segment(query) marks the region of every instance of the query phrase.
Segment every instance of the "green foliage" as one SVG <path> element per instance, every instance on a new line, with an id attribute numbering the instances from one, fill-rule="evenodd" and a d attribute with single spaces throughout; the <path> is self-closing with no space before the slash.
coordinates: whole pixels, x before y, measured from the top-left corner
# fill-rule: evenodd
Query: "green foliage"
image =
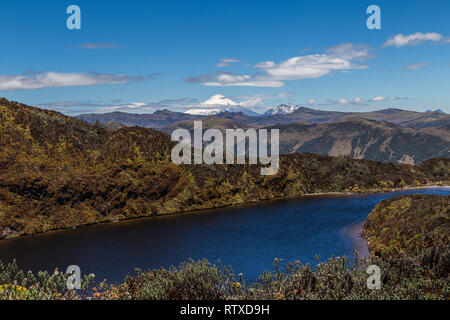
<path id="1" fill-rule="evenodd" d="M 352 265 L 347 257 L 334 257 L 312 269 L 308 264 L 304 265 L 298 261 L 279 267 L 280 260 L 275 260 L 275 270 L 271 272 L 264 272 L 256 282 L 251 282 L 239 275 L 237 279 L 231 269 L 213 265 L 205 260 L 184 262 L 177 268 L 143 271 L 137 270 L 135 277 L 127 276 L 123 284 L 113 285 L 101 284 L 96 288 L 92 288 L 92 278 L 87 278 L 83 283 L 84 290 L 68 290 L 65 286 L 66 276 L 58 273 L 51 275 L 40 272 L 38 276 L 16 276 L 19 280 L 11 280 L 11 274 L 20 274 L 16 266 L 0 267 L 0 299 L 93 299 L 116 300 L 249 300 L 320 300 L 367 299 L 371 300 L 390 299 L 450 299 L 450 286 L 448 268 L 448 259 L 444 265 L 436 258 L 450 255 L 449 247 L 434 247 L 415 256 L 404 255 L 366 258 L 355 258 Z M 368 276 L 365 269 L 373 263 L 381 268 L 381 290 L 369 290 L 366 284 Z"/>
<path id="2" fill-rule="evenodd" d="M 76 300 L 86 298 L 94 279 L 94 275 L 89 275 L 84 277 L 81 282 L 81 289 L 77 290 L 69 290 L 67 287 L 67 281 L 68 275 L 60 272 L 57 269 L 51 274 L 45 271 L 39 271 L 36 276 L 31 271 L 25 272 L 19 269 L 15 261 L 5 265 L 0 260 L 0 300 Z"/>
<path id="3" fill-rule="evenodd" d="M 234 275 L 230 268 L 212 265 L 207 260 L 197 261 L 190 260 L 181 264 L 178 268 L 152 270 L 145 272 L 138 270 L 135 277 L 126 277 L 124 284 L 117 287 L 112 291 L 120 298 L 126 297 L 130 299 L 144 299 L 159 300 L 163 299 L 184 300 L 226 299 L 228 296 L 236 294 L 239 289 L 235 285 Z M 105 292 L 105 296 L 109 298 L 109 292 Z"/>
<path id="4" fill-rule="evenodd" d="M 450 246 L 450 196 L 428 195 L 403 195 L 385 200 L 379 203 L 369 215 L 364 225 L 363 234 L 369 239 L 369 248 L 377 255 L 390 255 L 404 252 L 412 255 L 419 251 L 438 246 Z"/>

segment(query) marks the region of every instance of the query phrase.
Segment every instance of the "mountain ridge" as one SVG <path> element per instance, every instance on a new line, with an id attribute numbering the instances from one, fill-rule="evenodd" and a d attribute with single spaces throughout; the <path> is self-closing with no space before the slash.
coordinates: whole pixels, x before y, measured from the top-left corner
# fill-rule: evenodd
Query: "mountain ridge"
<path id="1" fill-rule="evenodd" d="M 388 162 L 416 164 L 431 158 L 441 157 L 450 158 L 450 141 L 440 137 L 441 131 L 434 133 L 430 131 L 396 125 L 391 123 L 365 119 L 349 118 L 338 122 L 314 124 L 294 123 L 267 127 L 280 129 L 280 153 L 297 152 L 310 152 L 334 156 L 343 155 L 348 155 L 356 159 L 367 159 Z M 447 135 L 450 131 L 446 130 Z"/>
<path id="2" fill-rule="evenodd" d="M 319 154 L 327 154 L 333 156 L 347 155 L 357 159 L 364 159 L 390 162 L 416 164 L 431 158 L 441 157 L 450 158 L 450 127 L 419 129 L 397 125 L 392 123 L 358 118 L 348 118 L 341 121 L 329 123 L 314 123 L 300 122 L 267 126 L 260 128 L 279 129 L 279 147 L 280 153 L 309 152 Z M 214 128 L 221 130 L 241 128 L 247 129 L 252 127 L 231 118 L 222 118 L 216 115 L 203 118 L 202 123 L 203 130 Z M 162 130 L 169 133 L 178 128 L 184 128 L 193 133 L 193 120 L 184 120 L 173 124 Z"/>
<path id="3" fill-rule="evenodd" d="M 318 110 L 300 106 L 289 114 L 281 114 L 254 116 L 247 115 L 242 112 L 230 112 L 226 110 L 213 115 L 220 117 L 232 119 L 246 125 L 257 127 L 279 124 L 284 124 L 304 121 L 310 123 L 320 123 L 341 121 L 348 118 L 361 118 L 389 122 L 400 125 L 418 128 L 426 128 L 441 127 L 450 124 L 450 115 L 434 112 L 431 113 L 411 111 L 392 108 L 384 109 L 368 112 L 347 112 Z M 151 114 L 108 113 L 102 114 L 80 114 L 78 117 L 87 121 L 93 123 L 97 120 L 101 122 L 109 121 L 120 122 L 129 126 L 137 125 L 146 127 L 159 128 L 163 128 L 178 121 L 197 119 L 201 119 L 203 115 L 195 115 L 167 110 L 165 112 L 171 115 L 163 118 L 160 109 Z"/>

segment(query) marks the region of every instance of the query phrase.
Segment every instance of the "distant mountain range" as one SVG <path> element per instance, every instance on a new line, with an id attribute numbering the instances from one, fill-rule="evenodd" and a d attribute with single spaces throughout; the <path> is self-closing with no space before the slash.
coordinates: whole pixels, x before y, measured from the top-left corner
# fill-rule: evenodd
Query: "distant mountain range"
<path id="1" fill-rule="evenodd" d="M 429 109 L 424 112 L 436 112 L 445 114 L 445 112 L 443 110 L 439 109 L 437 109 L 433 111 L 430 109 Z"/>
<path id="2" fill-rule="evenodd" d="M 254 113 L 222 95 L 214 95 L 203 103 L 183 113 L 166 110 L 157 111 L 152 114 L 131 114 L 120 112 L 101 114 L 81 114 L 80 118 L 92 123 L 98 121 L 108 130 L 116 130 L 122 126 L 142 126 L 164 131 L 169 134 L 176 128 L 193 129 L 193 120 L 203 120 L 203 129 L 216 128 L 222 130 L 234 128 L 278 128 L 280 132 L 280 153 L 307 152 L 334 155 L 348 155 L 354 158 L 415 164 L 434 157 L 450 158 L 450 116 L 441 110 L 422 112 L 417 112 L 391 108 L 369 112 L 343 112 L 318 110 L 291 104 L 282 104 L 269 110 L 262 115 L 255 116 Z"/>
<path id="3" fill-rule="evenodd" d="M 390 123 L 364 119 L 351 118 L 339 122 L 315 124 L 310 124 L 303 122 L 267 126 L 266 129 L 279 129 L 280 143 L 280 153 L 298 153 L 309 152 L 319 154 L 327 154 L 333 156 L 348 155 L 356 159 L 367 159 L 388 162 L 416 164 L 428 159 L 437 157 L 450 158 L 450 126 L 435 128 L 420 129 L 397 125 Z M 214 116 L 210 116 L 202 119 L 203 129 L 215 128 L 221 130 L 237 128 L 246 129 L 252 127 L 230 119 Z M 193 132 L 193 120 L 184 120 L 173 124 L 163 130 L 169 133 L 178 128 L 183 128 Z"/>
<path id="4" fill-rule="evenodd" d="M 369 112 L 349 112 L 327 111 L 313 109 L 299 106 L 287 105 L 281 105 L 260 116 L 252 116 L 239 111 L 240 106 L 223 106 L 213 112 L 201 114 L 201 109 L 195 109 L 187 110 L 192 113 L 185 113 L 170 111 L 166 109 L 156 111 L 151 114 L 133 114 L 121 112 L 116 112 L 100 114 L 82 114 L 77 117 L 92 123 L 96 121 L 103 122 L 118 122 L 128 126 L 140 126 L 161 129 L 169 126 L 174 123 L 179 121 L 201 119 L 207 115 L 213 115 L 223 118 L 230 119 L 249 126 L 258 127 L 279 124 L 285 124 L 298 122 L 317 123 L 328 123 L 341 121 L 352 118 L 360 118 L 364 119 L 388 122 L 400 125 L 418 128 L 431 128 L 442 127 L 450 124 L 450 115 L 436 111 L 430 112 L 419 112 L 396 109 L 392 108 Z M 221 112 L 215 114 L 215 111 Z"/>
<path id="5" fill-rule="evenodd" d="M 136 126 L 147 127 L 155 129 L 162 129 L 176 122 L 184 120 L 194 120 L 203 118 L 203 116 L 170 111 L 166 109 L 162 110 L 158 110 L 151 114 L 133 114 L 122 112 L 113 112 L 101 114 L 82 114 L 77 117 L 91 123 L 98 121 L 101 123 L 111 122 L 120 123 L 126 126 Z"/>

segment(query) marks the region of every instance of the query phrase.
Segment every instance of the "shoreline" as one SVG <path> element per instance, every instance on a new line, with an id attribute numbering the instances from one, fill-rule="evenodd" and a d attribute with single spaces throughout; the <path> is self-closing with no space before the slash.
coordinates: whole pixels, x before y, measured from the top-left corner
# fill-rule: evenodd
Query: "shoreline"
<path id="1" fill-rule="evenodd" d="M 363 194 L 386 193 L 407 190 L 438 188 L 450 188 L 450 182 L 446 181 L 439 185 L 408 186 L 400 188 L 372 189 L 360 192 L 347 192 L 343 191 L 337 192 L 309 193 L 287 196 L 277 196 L 269 199 L 265 199 L 254 201 L 250 201 L 225 205 L 221 206 L 204 208 L 167 213 L 154 216 L 149 215 L 145 215 L 137 217 L 119 219 L 109 220 L 103 220 L 91 223 L 81 224 L 76 226 L 60 227 L 49 229 L 45 231 L 28 234 L 9 235 L 0 238 L 0 243 L 5 240 L 11 240 L 26 237 L 30 237 L 56 231 L 60 231 L 109 223 L 118 223 L 124 221 L 129 221 L 147 218 L 158 218 L 168 216 L 172 216 L 191 213 L 217 209 L 235 207 L 243 205 L 248 205 L 261 203 L 274 200 L 293 199 L 299 199 L 305 197 L 332 196 L 347 196 Z"/>
<path id="2" fill-rule="evenodd" d="M 364 226 L 365 221 L 366 220 L 350 225 L 349 225 L 344 228 L 344 234 L 352 243 L 355 248 L 353 248 L 358 250 L 358 257 L 360 258 L 364 257 L 369 258 L 371 254 L 370 255 L 370 251 L 368 247 L 368 240 L 362 236 L 363 224 Z"/>

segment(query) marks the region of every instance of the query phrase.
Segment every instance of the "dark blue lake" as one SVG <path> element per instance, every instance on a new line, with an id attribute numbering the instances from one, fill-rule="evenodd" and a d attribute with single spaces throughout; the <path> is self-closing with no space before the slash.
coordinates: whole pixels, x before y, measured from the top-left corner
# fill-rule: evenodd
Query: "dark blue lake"
<path id="1" fill-rule="evenodd" d="M 35 271 L 40 269 L 52 271 L 57 267 L 64 271 L 68 265 L 79 265 L 83 273 L 95 273 L 97 280 L 107 279 L 113 282 L 122 281 L 125 275 L 133 273 L 135 268 L 147 269 L 177 265 L 188 258 L 199 259 L 206 258 L 212 262 L 219 260 L 226 265 L 231 265 L 237 273 L 242 272 L 248 279 L 254 279 L 265 270 L 272 270 L 274 258 L 281 258 L 288 262 L 298 260 L 315 264 L 315 255 L 320 255 L 322 262 L 332 256 L 352 256 L 356 246 L 362 243 L 349 236 L 352 226 L 365 220 L 368 214 L 379 201 L 400 194 L 416 194 L 421 193 L 450 195 L 450 187 L 411 190 L 379 194 L 350 195 L 342 196 L 316 196 L 269 201 L 257 204 L 154 218 L 146 218 L 116 223 L 102 224 L 79 228 L 75 230 L 63 230 L 30 237 L 0 241 L 0 259 L 5 263 L 15 258 L 21 267 Z"/>

